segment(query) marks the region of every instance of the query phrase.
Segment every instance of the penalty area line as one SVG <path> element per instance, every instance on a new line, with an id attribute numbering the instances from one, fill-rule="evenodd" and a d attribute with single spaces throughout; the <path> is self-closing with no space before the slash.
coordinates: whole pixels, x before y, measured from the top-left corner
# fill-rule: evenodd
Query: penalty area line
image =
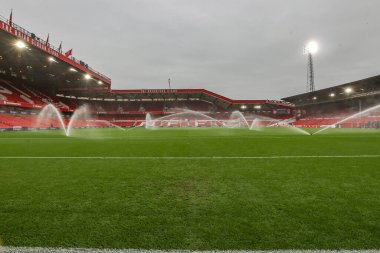
<path id="1" fill-rule="evenodd" d="M 0 156 L 0 159 L 100 159 L 109 159 L 144 160 L 215 160 L 232 159 L 230 160 L 237 159 L 290 159 L 319 158 L 323 159 L 334 158 L 380 158 L 380 155 L 302 155 L 287 155 L 285 156 L 108 156 L 46 156 Z"/>
<path id="2" fill-rule="evenodd" d="M 98 253 L 379 253 L 380 250 L 269 250 L 265 251 L 261 250 L 216 250 L 202 251 L 180 250 L 153 250 L 131 249 L 106 249 L 84 248 L 54 248 L 32 247 L 0 247 L 0 251 L 3 253 L 87 253 L 91 252 Z"/>

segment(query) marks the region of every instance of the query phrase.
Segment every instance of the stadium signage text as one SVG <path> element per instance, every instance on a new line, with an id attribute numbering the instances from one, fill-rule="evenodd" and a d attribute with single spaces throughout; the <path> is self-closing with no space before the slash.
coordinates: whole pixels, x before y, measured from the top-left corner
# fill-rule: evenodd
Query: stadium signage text
<path id="1" fill-rule="evenodd" d="M 141 93 L 177 93 L 177 90 L 175 89 L 148 89 L 144 90 L 141 90 Z"/>

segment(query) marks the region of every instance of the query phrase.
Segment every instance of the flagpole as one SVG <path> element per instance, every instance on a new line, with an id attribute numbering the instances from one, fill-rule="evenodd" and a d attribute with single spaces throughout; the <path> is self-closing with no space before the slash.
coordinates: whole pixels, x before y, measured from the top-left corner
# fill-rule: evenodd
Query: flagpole
<path id="1" fill-rule="evenodd" d="M 9 25 L 12 26 L 13 22 L 12 18 L 13 20 L 13 9 L 11 9 L 11 11 L 10 16 L 8 22 L 9 20 Z"/>
<path id="2" fill-rule="evenodd" d="M 46 40 L 46 46 L 50 45 L 49 44 L 49 37 L 50 35 L 49 32 Z"/>

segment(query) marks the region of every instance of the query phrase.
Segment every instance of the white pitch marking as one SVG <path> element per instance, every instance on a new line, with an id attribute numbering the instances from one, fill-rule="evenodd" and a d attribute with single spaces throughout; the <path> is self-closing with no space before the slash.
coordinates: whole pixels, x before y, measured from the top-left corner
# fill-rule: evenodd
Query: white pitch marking
<path id="1" fill-rule="evenodd" d="M 180 156 L 159 156 L 155 157 L 151 156 L 112 156 L 108 157 L 106 156 L 102 157 L 96 156 L 93 157 L 89 156 L 36 156 L 0 156 L 0 159 L 114 159 L 147 160 L 195 160 L 230 159 L 292 159 L 315 158 L 380 158 L 380 155 L 317 155 L 293 156 L 289 155 L 287 156 L 190 156 L 186 157 Z"/>
<path id="2" fill-rule="evenodd" d="M 179 250 L 152 250 L 130 249 L 106 249 L 84 248 L 54 248 L 32 247 L 0 247 L 0 252 L 5 253 L 87 253 L 91 252 L 98 253 L 379 253 L 380 251 L 375 249 L 373 250 L 272 250 L 264 251 L 242 250 L 221 250 L 201 251 Z"/>

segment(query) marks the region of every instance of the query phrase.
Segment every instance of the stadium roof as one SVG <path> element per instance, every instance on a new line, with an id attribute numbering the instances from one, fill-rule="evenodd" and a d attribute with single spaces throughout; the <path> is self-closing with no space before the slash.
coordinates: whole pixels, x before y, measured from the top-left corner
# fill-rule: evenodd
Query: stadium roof
<path id="1" fill-rule="evenodd" d="M 111 85 L 111 79 L 89 67 L 88 64 L 69 55 L 65 55 L 60 48 L 55 47 L 47 41 L 38 37 L 33 33 L 28 31 L 20 26 L 5 18 L 0 15 L 0 32 L 1 66 L 6 66 L 15 73 L 26 76 L 37 77 L 40 82 L 51 83 L 60 86 L 70 85 L 75 86 L 103 86 L 109 89 Z"/>
<path id="2" fill-rule="evenodd" d="M 344 100 L 357 98 L 367 96 L 380 95 L 380 75 L 377 76 L 375 76 L 360 80 L 335 86 L 329 88 L 318 90 L 313 92 L 305 93 L 297 95 L 284 98 L 282 99 L 294 104 L 297 106 L 314 105 L 312 104 L 329 103 Z"/>

